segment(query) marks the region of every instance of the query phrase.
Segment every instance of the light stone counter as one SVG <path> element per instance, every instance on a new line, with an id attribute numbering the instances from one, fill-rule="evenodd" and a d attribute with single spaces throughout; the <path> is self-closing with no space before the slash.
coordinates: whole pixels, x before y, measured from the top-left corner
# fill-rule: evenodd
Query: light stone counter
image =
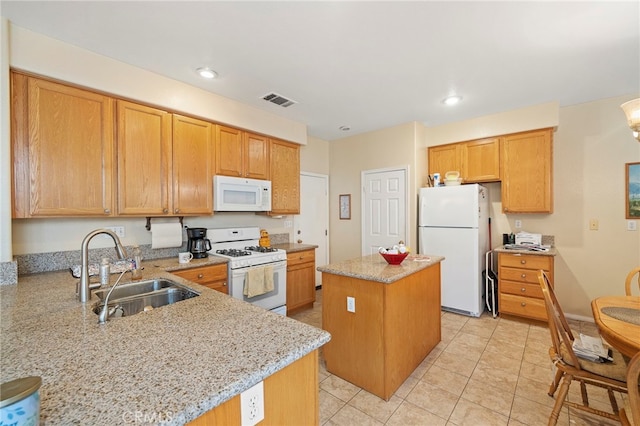
<path id="1" fill-rule="evenodd" d="M 385 283 L 392 283 L 444 260 L 444 257 L 432 255 L 419 255 L 409 254 L 400 265 L 389 265 L 380 254 L 374 254 L 372 255 L 356 258 L 317 267 L 318 271 L 367 280 Z"/>
<path id="2" fill-rule="evenodd" d="M 165 271 L 221 262 L 220 258 L 213 257 L 180 266 L 175 259 L 143 261 L 144 278 L 166 277 L 185 284 L 199 292 L 200 296 L 133 316 L 114 319 L 100 326 L 90 306 L 98 300 L 94 295 L 90 303 L 83 305 L 75 298 L 75 279 L 66 271 L 20 276 L 17 285 L 0 286 L 0 383 L 26 376 L 41 376 L 41 424 L 153 424 L 180 425 L 194 419 L 325 344 L 331 338 L 327 332 L 270 312 L 169 274 Z"/>
<path id="3" fill-rule="evenodd" d="M 521 250 L 517 249 L 508 249 L 503 245 L 493 249 L 494 252 L 499 253 L 522 254 L 530 255 L 545 256 L 555 256 L 559 253 L 555 247 L 552 247 L 547 251 Z"/>

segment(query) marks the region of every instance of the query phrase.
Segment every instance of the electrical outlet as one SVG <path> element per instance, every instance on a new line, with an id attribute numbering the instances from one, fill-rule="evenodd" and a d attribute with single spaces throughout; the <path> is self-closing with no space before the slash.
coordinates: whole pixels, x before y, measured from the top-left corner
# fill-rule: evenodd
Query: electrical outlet
<path id="1" fill-rule="evenodd" d="M 292 221 L 290 220 L 285 220 L 284 223 L 284 227 L 287 228 L 292 228 L 293 224 L 292 226 Z"/>
<path id="2" fill-rule="evenodd" d="M 637 229 L 637 225 L 635 220 L 628 220 L 627 223 L 627 230 L 632 231 L 636 231 Z"/>
<path id="3" fill-rule="evenodd" d="M 109 227 L 105 227 L 105 229 L 111 230 L 113 232 L 120 238 L 124 238 L 125 236 L 125 227 L 123 226 L 113 226 Z M 109 238 L 106 236 L 105 236 L 105 237 Z"/>
<path id="4" fill-rule="evenodd" d="M 522 227 L 522 221 L 520 220 L 515 220 L 515 228 L 517 229 L 521 229 Z"/>
<path id="5" fill-rule="evenodd" d="M 589 230 L 597 231 L 599 228 L 599 223 L 597 219 L 591 219 L 589 222 Z"/>
<path id="6" fill-rule="evenodd" d="M 253 426 L 260 422 L 264 419 L 264 386 L 262 381 L 249 389 L 241 393 L 241 422 L 242 426 Z"/>
<path id="7" fill-rule="evenodd" d="M 347 297 L 347 311 L 355 313 L 355 298 L 353 297 Z"/>

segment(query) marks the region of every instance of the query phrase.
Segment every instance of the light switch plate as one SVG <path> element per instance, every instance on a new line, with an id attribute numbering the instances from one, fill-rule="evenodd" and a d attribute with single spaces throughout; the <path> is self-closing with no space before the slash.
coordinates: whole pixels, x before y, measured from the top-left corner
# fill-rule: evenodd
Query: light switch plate
<path id="1" fill-rule="evenodd" d="M 627 223 L 627 230 L 632 231 L 636 231 L 637 229 L 637 224 L 635 220 L 628 220 Z"/>

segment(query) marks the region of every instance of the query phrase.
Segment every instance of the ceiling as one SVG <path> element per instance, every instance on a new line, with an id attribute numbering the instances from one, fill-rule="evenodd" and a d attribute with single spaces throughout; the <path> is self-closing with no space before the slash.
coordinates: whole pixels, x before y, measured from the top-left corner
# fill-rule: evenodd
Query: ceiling
<path id="1" fill-rule="evenodd" d="M 330 140 L 413 121 L 434 126 L 553 101 L 566 106 L 619 95 L 640 93 L 640 1 L 545 2 L 485 1 L 458 2 L 365 2 L 181 1 L 100 2 L 96 1 L 4 1 L 0 1 L 0 13 L 16 25 L 306 124 L 310 136 Z M 276 92 L 298 103 L 285 108 L 261 100 L 268 92 Z M 194 72 L 200 66 L 211 66 L 219 75 L 217 79 L 205 81 Z M 444 105 L 441 100 L 452 93 L 464 97 L 455 107 Z M 338 129 L 348 125 L 350 132 Z"/>

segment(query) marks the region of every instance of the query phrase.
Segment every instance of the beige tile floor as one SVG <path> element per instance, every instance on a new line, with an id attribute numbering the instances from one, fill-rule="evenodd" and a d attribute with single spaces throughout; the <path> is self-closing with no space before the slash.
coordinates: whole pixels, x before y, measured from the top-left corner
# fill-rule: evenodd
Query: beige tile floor
<path id="1" fill-rule="evenodd" d="M 471 425 L 546 425 L 554 400 L 546 394 L 552 377 L 552 369 L 547 352 L 550 340 L 548 329 L 544 324 L 530 324 L 511 319 L 493 318 L 489 315 L 474 318 L 442 312 L 442 340 L 387 402 L 326 371 L 320 350 L 319 380 L 320 384 L 320 425 Z M 571 409 L 563 408 L 558 425 L 620 425 L 618 423 Z M 314 308 L 293 316 L 296 320 L 321 328 L 322 290 L 318 290 Z M 592 407 L 610 410 L 606 394 L 598 389 L 588 389 Z M 597 331 L 593 323 L 570 321 L 574 331 L 596 336 Z M 579 387 L 572 383 L 568 397 L 580 401 Z"/>

